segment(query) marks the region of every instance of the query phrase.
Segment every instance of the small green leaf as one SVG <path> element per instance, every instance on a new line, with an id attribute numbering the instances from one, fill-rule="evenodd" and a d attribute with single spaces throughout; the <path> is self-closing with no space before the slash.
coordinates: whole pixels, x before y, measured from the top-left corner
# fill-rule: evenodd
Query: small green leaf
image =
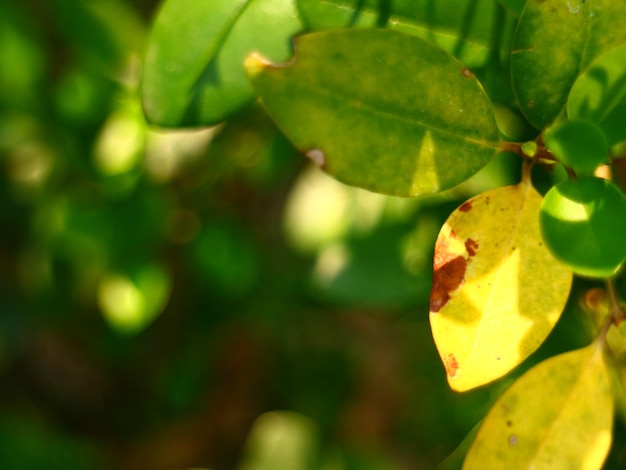
<path id="1" fill-rule="evenodd" d="M 626 139 L 626 128 L 623 124 L 626 120 L 626 44 L 599 56 L 576 80 L 571 90 L 567 104 L 568 115 L 572 119 L 584 119 L 596 122 L 605 133 L 609 147 Z"/>
<path id="2" fill-rule="evenodd" d="M 601 164 L 607 162 L 608 148 L 605 136 L 600 128 L 591 122 L 580 120 L 572 120 L 559 123 L 545 132 L 544 137 L 545 144 L 561 163 L 579 173 L 592 173 Z"/>
<path id="3" fill-rule="evenodd" d="M 567 180 L 553 187 L 546 195 L 541 208 L 540 220 L 543 237 L 555 257 L 568 264 L 578 274 L 591 277 L 609 277 L 615 274 L 626 259 L 626 245 L 623 240 L 626 229 L 626 198 L 619 188 L 610 181 L 589 176 L 584 176 L 574 180 Z"/>
<path id="4" fill-rule="evenodd" d="M 480 195 L 464 203 L 449 217 L 438 236 L 435 248 L 433 282 L 430 306 L 430 319 L 433 336 L 446 370 L 450 387 L 459 392 L 482 385 L 499 378 L 510 371 L 535 351 L 554 327 L 568 299 L 572 276 L 571 269 L 555 260 L 541 240 L 538 218 L 542 197 L 527 182 L 516 185 L 498 188 Z"/>
<path id="5" fill-rule="evenodd" d="M 253 92 L 243 68 L 243 61 L 250 52 L 259 51 L 276 60 L 285 60 L 290 54 L 290 38 L 300 30 L 301 26 L 293 0 L 214 0 L 192 3 L 181 0 L 166 0 L 156 20 L 151 35 L 145 59 L 142 87 L 142 101 L 147 118 L 151 123 L 163 126 L 195 126 L 215 124 L 225 119 L 254 98 Z"/>
<path id="6" fill-rule="evenodd" d="M 470 450 L 463 466 L 463 470 L 540 469 L 562 470 L 581 469 L 600 469 L 608 453 L 611 443 L 613 412 L 614 407 L 608 371 L 599 345 L 594 344 L 585 348 L 556 356 L 544 361 L 519 378 L 496 402 L 486 417 Z"/>
<path id="7" fill-rule="evenodd" d="M 536 142 L 532 141 L 527 141 L 529 142 L 524 142 L 521 146 L 522 153 L 527 156 L 532 158 L 536 155 L 538 148 L 538 146 Z"/>
<path id="8" fill-rule="evenodd" d="M 415 196 L 439 192 L 457 185 L 482 168 L 498 151 L 498 131 L 490 102 L 472 73 L 459 62 L 437 47 L 416 37 L 388 30 L 356 29 L 315 33 L 297 37 L 295 58 L 285 65 L 273 65 L 254 55 L 249 57 L 246 66 L 254 86 L 270 115 L 293 143 L 321 167 L 340 181 L 376 192 L 402 196 Z"/>
<path id="9" fill-rule="evenodd" d="M 571 88 L 580 72 L 598 55 L 626 42 L 626 2 L 611 0 L 528 0 L 519 21 L 513 44 L 512 55 L 512 76 L 514 89 L 522 110 L 531 123 L 540 130 L 556 120 L 563 111 Z"/>

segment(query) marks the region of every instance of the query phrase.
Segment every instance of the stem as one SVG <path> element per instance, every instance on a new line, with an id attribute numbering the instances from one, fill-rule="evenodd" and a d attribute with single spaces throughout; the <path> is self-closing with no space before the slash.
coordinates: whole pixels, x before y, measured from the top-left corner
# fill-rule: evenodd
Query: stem
<path id="1" fill-rule="evenodd" d="M 507 141 L 499 143 L 498 148 L 500 152 L 509 152 L 514 153 L 522 157 L 526 160 L 530 160 L 540 162 L 547 162 L 558 163 L 558 161 L 546 147 L 541 140 L 537 141 L 538 146 L 535 155 L 532 157 L 524 154 L 522 150 L 522 143 L 514 142 L 509 142 Z"/>
<path id="2" fill-rule="evenodd" d="M 598 343 L 604 343 L 609 330 L 612 325 L 618 326 L 626 315 L 624 309 L 620 306 L 614 283 L 612 279 L 607 279 L 606 282 L 607 290 L 609 295 L 610 309 L 598 333 L 597 338 Z"/>
<path id="3" fill-rule="evenodd" d="M 534 161 L 526 159 L 523 160 L 522 169 L 521 182 L 526 185 L 530 185 L 532 180 L 531 177 L 531 171 Z"/>
<path id="4" fill-rule="evenodd" d="M 610 308 L 610 314 L 616 326 L 624 320 L 626 313 L 620 305 L 613 280 L 609 278 L 606 282 L 608 294 L 609 294 Z"/>
<path id="5" fill-rule="evenodd" d="M 610 328 L 614 322 L 612 315 L 609 313 L 605 318 L 598 333 L 596 340 L 596 344 L 601 345 L 606 342 L 606 337 Z"/>

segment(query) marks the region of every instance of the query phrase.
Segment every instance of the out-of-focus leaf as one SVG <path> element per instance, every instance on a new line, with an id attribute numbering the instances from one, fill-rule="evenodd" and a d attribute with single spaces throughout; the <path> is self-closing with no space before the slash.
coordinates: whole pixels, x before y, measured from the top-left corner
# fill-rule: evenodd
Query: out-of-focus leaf
<path id="1" fill-rule="evenodd" d="M 46 61 L 42 41 L 26 20 L 21 11 L 9 2 L 1 2 L 0 7 L 0 66 L 0 104 L 9 103 L 18 108 L 27 108 L 36 103 L 36 91 L 35 87 L 39 84 L 45 70 Z"/>
<path id="2" fill-rule="evenodd" d="M 114 330 L 124 334 L 136 334 L 145 329 L 164 309 L 169 299 L 172 283 L 170 276 L 163 268 L 155 264 L 150 264 L 137 268 L 131 277 L 118 274 L 110 274 L 101 280 L 98 290 L 98 303 L 106 319 Z"/>
<path id="3" fill-rule="evenodd" d="M 512 71 L 513 85 L 522 110 L 531 123 L 540 130 L 555 121 L 564 110 L 570 89 L 578 76 L 594 58 L 611 49 L 626 42 L 626 2 L 610 0 L 595 0 L 591 1 L 579 0 L 528 0 L 519 21 L 512 48 Z"/>
<path id="4" fill-rule="evenodd" d="M 117 72 L 130 53 L 138 53 L 142 51 L 145 32 L 144 24 L 136 11 L 126 2 L 118 0 L 52 0 L 49 7 L 50 11 L 56 18 L 60 31 L 73 45 L 79 51 L 87 58 L 95 60 L 112 70 Z"/>
<path id="5" fill-rule="evenodd" d="M 240 226 L 232 224 L 218 224 L 202 228 L 198 236 L 190 245 L 190 254 L 197 276 L 204 285 L 227 296 L 241 296 L 251 291 L 256 286 L 259 279 L 259 264 L 258 253 L 245 232 Z"/>
<path id="6" fill-rule="evenodd" d="M 319 252 L 313 276 L 314 285 L 317 291 L 322 297 L 336 301 L 359 305 L 395 307 L 418 301 L 427 301 L 431 278 L 426 274 L 428 267 L 425 258 L 421 270 L 416 273 L 408 271 L 402 256 L 402 243 L 408 236 L 406 228 L 397 226 L 380 226 L 370 234 L 348 238 L 342 243 L 327 246 Z"/>
<path id="7" fill-rule="evenodd" d="M 290 52 L 290 38 L 302 28 L 293 0 L 215 0 L 191 3 L 181 0 L 167 0 L 154 24 L 146 54 L 142 86 L 142 98 L 145 112 L 149 121 L 160 126 L 191 126 L 210 125 L 222 121 L 253 99 L 253 92 L 243 69 L 244 58 L 253 51 L 258 51 L 277 61 L 286 60 Z"/>
<path id="8" fill-rule="evenodd" d="M 585 348 L 553 357 L 536 366 L 516 381 L 494 405 L 485 419 L 463 466 L 464 470 L 498 470 L 506 468 L 528 468 L 566 470 L 577 468 L 593 470 L 600 469 L 608 453 L 612 439 L 613 401 L 609 376 L 600 345 L 594 344 Z"/>
<path id="9" fill-rule="evenodd" d="M 246 455 L 238 470 L 309 470 L 318 452 L 318 431 L 316 425 L 308 418 L 297 413 L 284 411 L 280 412 L 275 411 L 262 415 L 254 422 L 247 440 L 245 451 Z"/>
<path id="10" fill-rule="evenodd" d="M 524 182 L 517 185 L 499 188 L 480 195 L 464 203 L 450 217 L 441 230 L 435 246 L 434 271 L 430 307 L 430 320 L 435 343 L 446 369 L 449 384 L 454 390 L 463 391 L 482 385 L 501 377 L 519 364 L 538 348 L 557 322 L 568 298 L 572 277 L 571 270 L 555 260 L 542 242 L 538 219 L 541 197 L 530 184 Z"/>
<path id="11" fill-rule="evenodd" d="M 377 192 L 403 196 L 415 196 L 434 193 L 450 188 L 467 179 L 492 159 L 498 149 L 498 131 L 489 100 L 471 72 L 459 62 L 437 47 L 416 37 L 388 30 L 340 30 L 298 36 L 296 56 L 289 64 L 272 65 L 256 54 L 248 58 L 246 66 L 255 87 L 270 115 L 295 145 L 328 173 L 343 182 Z"/>
<path id="12" fill-rule="evenodd" d="M 626 229 L 626 198 L 619 188 L 610 181 L 589 176 L 583 176 L 575 180 L 567 180 L 553 187 L 546 195 L 541 207 L 541 229 L 544 240 L 554 255 L 573 269 L 577 274 L 593 277 L 609 277 L 615 274 L 626 259 L 626 245 L 623 240 Z"/>

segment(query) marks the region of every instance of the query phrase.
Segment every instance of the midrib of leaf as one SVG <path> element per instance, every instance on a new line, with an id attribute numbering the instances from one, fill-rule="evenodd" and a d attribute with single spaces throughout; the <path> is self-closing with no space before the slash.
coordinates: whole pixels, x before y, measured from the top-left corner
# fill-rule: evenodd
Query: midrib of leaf
<path id="1" fill-rule="evenodd" d="M 553 430 L 559 422 L 561 417 L 566 409 L 568 408 L 566 405 L 574 394 L 582 380 L 591 363 L 596 359 L 596 355 L 601 352 L 601 348 L 594 344 L 593 349 L 586 363 L 579 371 L 578 377 L 574 384 L 561 402 L 562 406 L 558 410 L 551 423 L 541 434 L 541 439 L 538 440 L 538 444 L 536 450 L 533 454 L 535 458 L 531 459 L 531 463 L 539 455 L 541 450 L 546 446 L 546 436 L 551 436 Z"/>
<path id="2" fill-rule="evenodd" d="M 197 82 L 198 78 L 202 76 L 203 72 L 207 66 L 218 53 L 219 49 L 224 45 L 231 31 L 241 17 L 249 7 L 256 0 L 246 0 L 244 5 L 239 10 L 224 26 L 215 37 L 215 40 L 208 45 L 210 46 L 207 50 L 203 61 L 198 61 L 201 65 L 194 78 L 193 83 Z"/>
<path id="3" fill-rule="evenodd" d="M 315 89 L 310 89 L 304 86 L 295 86 L 294 88 L 300 91 L 310 94 L 329 99 L 340 103 L 349 105 L 349 107 L 358 112 L 363 111 L 367 111 L 375 115 L 383 116 L 389 119 L 411 124 L 439 133 L 453 136 L 461 139 L 469 143 L 475 144 L 484 147 L 498 149 L 500 144 L 496 141 L 489 141 L 476 139 L 455 133 L 446 129 L 439 128 L 433 125 L 412 118 L 407 116 L 390 112 L 385 110 L 374 108 L 366 102 L 353 99 L 348 99 L 344 97 L 339 97 L 334 93 L 319 88 Z"/>
<path id="4" fill-rule="evenodd" d="M 510 248 L 516 238 L 516 235 L 522 218 L 523 210 L 529 192 L 532 187 L 531 182 L 522 182 L 523 187 L 523 191 L 520 204 L 517 213 L 517 218 L 515 219 L 514 228 L 509 232 L 511 235 L 506 244 L 501 251 L 502 255 L 498 257 L 499 261 L 505 259 L 506 253 L 510 253 Z M 476 347 L 483 335 L 483 330 L 486 324 L 492 322 L 484 320 L 480 321 L 477 331 L 466 362 L 469 364 L 476 350 Z M 488 312 L 499 280 L 501 276 L 501 269 L 502 263 L 499 263 L 499 266 L 496 270 L 492 287 L 489 291 L 489 294 L 483 311 Z M 490 316 L 489 320 L 493 317 L 493 312 Z"/>
<path id="5" fill-rule="evenodd" d="M 589 50 L 590 34 L 590 27 L 592 19 L 588 16 L 588 12 L 585 12 L 586 16 L 585 21 L 585 27 L 583 33 L 583 45 L 578 56 L 578 64 L 576 76 L 570 85 L 569 91 L 566 93 L 564 102 L 559 111 L 551 121 L 544 127 L 547 127 L 561 120 L 561 117 L 565 118 L 567 115 L 567 104 L 569 93 L 578 76 L 580 76 L 583 72 L 583 64 L 589 65 L 592 61 L 588 60 L 584 60 L 588 54 Z"/>

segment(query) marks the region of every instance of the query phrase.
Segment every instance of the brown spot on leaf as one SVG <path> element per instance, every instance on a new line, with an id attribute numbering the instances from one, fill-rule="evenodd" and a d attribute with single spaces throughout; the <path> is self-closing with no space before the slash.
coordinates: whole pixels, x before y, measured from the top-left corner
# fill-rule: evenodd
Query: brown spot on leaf
<path id="1" fill-rule="evenodd" d="M 448 354 L 444 359 L 444 366 L 446 370 L 447 375 L 451 378 L 456 377 L 459 367 L 459 365 L 457 360 L 453 354 Z"/>
<path id="2" fill-rule="evenodd" d="M 533 108 L 535 105 L 535 100 L 533 99 L 528 102 L 528 106 L 529 108 Z"/>
<path id="3" fill-rule="evenodd" d="M 518 442 L 518 438 L 516 435 L 512 434 L 510 436 L 509 434 L 508 442 L 511 447 L 516 446 Z"/>
<path id="4" fill-rule="evenodd" d="M 479 247 L 478 243 L 472 239 L 468 238 L 465 243 L 465 247 L 470 257 L 475 256 L 476 252 L 476 251 Z"/>
<path id="5" fill-rule="evenodd" d="M 470 78 L 473 76 L 472 72 L 466 67 L 465 66 L 462 70 L 462 73 L 465 77 Z"/>
<path id="6" fill-rule="evenodd" d="M 471 210 L 472 208 L 472 203 L 471 201 L 467 201 L 460 206 L 459 209 L 462 212 L 467 212 Z"/>
<path id="7" fill-rule="evenodd" d="M 430 311 L 435 313 L 440 311 L 450 299 L 450 292 L 456 290 L 463 281 L 467 265 L 466 259 L 462 256 L 458 256 L 442 265 L 437 266 L 437 256 L 435 256 L 435 262 L 430 300 Z"/>

